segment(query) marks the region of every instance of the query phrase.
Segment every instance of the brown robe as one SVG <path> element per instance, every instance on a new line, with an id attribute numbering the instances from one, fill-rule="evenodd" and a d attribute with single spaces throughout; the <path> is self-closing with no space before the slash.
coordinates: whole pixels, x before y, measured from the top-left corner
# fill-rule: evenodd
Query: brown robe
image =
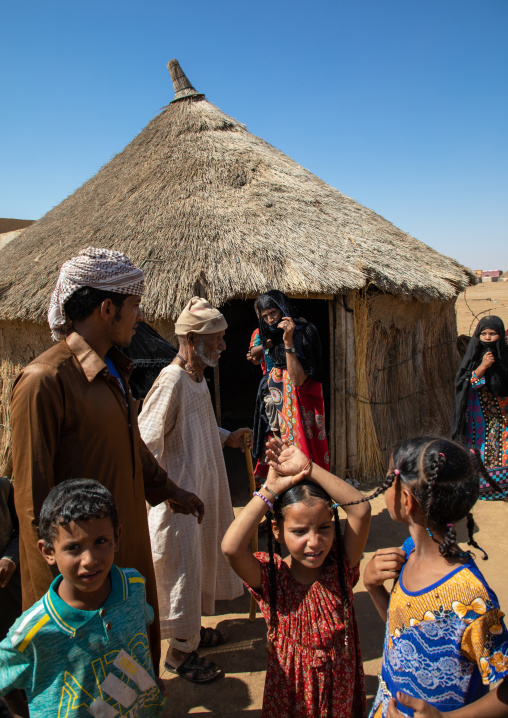
<path id="1" fill-rule="evenodd" d="M 46 593 L 54 576 L 37 548 L 37 523 L 42 503 L 53 486 L 69 478 L 90 478 L 98 480 L 110 490 L 117 504 L 119 520 L 123 527 L 119 550 L 114 562 L 121 567 L 134 567 L 146 578 L 147 601 L 154 609 L 155 619 L 150 630 L 154 668 L 157 674 L 159 665 L 156 656 L 160 654 L 160 634 L 156 585 L 152 560 L 145 499 L 154 505 L 168 498 L 167 475 L 144 444 L 139 433 L 135 403 L 129 389 L 128 404 L 117 379 L 111 375 L 105 364 L 77 332 L 73 332 L 67 339 L 49 349 L 30 363 L 17 378 L 12 393 L 11 416 L 15 503 L 20 525 L 20 560 L 24 611 Z M 108 353 L 128 389 L 128 377 L 134 364 L 114 347 Z"/>

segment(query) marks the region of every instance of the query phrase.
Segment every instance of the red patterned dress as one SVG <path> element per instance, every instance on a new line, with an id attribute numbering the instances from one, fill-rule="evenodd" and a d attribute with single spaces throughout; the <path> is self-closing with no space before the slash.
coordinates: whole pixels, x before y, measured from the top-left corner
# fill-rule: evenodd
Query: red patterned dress
<path id="1" fill-rule="evenodd" d="M 292 383 L 287 369 L 275 367 L 270 372 L 268 383 L 271 396 L 277 411 L 281 439 L 295 445 L 317 464 L 329 471 L 329 454 L 325 423 L 325 411 L 322 384 L 316 381 L 309 376 L 301 387 L 295 387 Z"/>
<path id="2" fill-rule="evenodd" d="M 277 605 L 278 625 L 273 633 L 269 627 L 269 637 L 274 647 L 268 658 L 263 704 L 262 718 L 363 718 L 366 714 L 365 686 L 358 632 L 354 613 L 352 588 L 359 579 L 359 565 L 352 570 L 346 557 L 344 568 L 350 603 L 348 628 L 345 636 L 343 604 L 337 573 L 336 553 L 333 548 L 324 563 L 320 579 L 309 586 L 302 584 L 294 579 L 286 563 L 276 553 L 275 560 L 277 571 Z M 255 553 L 261 566 L 262 584 L 260 593 L 247 586 L 257 601 L 268 626 L 270 618 L 268 565 L 269 558 L 267 553 Z"/>
<path id="3" fill-rule="evenodd" d="M 272 367 L 268 379 L 268 388 L 275 408 L 277 412 L 277 421 L 281 439 L 301 449 L 307 457 L 326 470 L 330 469 L 330 461 L 325 422 L 325 411 L 322 384 L 308 376 L 302 386 L 297 387 L 292 383 L 288 372 L 286 368 Z M 266 457 L 257 460 L 255 471 L 257 489 L 266 478 L 269 468 Z"/>

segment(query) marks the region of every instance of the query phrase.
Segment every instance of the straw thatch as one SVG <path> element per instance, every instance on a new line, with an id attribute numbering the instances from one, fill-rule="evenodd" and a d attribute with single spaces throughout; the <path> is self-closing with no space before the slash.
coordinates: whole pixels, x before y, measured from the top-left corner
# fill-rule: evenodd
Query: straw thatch
<path id="1" fill-rule="evenodd" d="M 216 108 L 195 90 L 174 60 L 170 65 L 176 97 L 131 143 L 88 182 L 0 251 L 0 464 L 9 465 L 9 397 L 14 378 L 21 368 L 50 344 L 45 312 L 62 262 L 89 245 L 122 250 L 146 271 L 147 291 L 143 303 L 145 315 L 167 339 L 171 337 L 173 321 L 191 295 L 202 294 L 218 307 L 231 299 L 251 297 L 276 287 L 291 295 L 328 299 L 330 355 L 330 425 L 332 469 L 345 476 L 380 477 L 392 442 L 423 430 L 446 431 L 453 401 L 452 377 L 458 360 L 454 308 L 456 294 L 478 280 L 471 271 L 430 248 L 330 186 Z"/>
<path id="2" fill-rule="evenodd" d="M 282 287 L 290 294 L 304 295 L 345 293 L 372 283 L 384 291 L 408 299 L 449 299 L 476 280 L 471 271 L 424 245 L 383 218 L 334 189 L 205 100 L 188 82 L 177 88 L 177 97 L 122 151 L 85 184 L 26 231 L 22 243 L 11 243 L 1 250 L 0 317 L 44 323 L 49 299 L 61 263 L 89 245 L 123 250 L 146 271 L 148 290 L 143 305 L 148 320 L 175 317 L 198 288 L 217 306 L 232 298 L 251 296 L 271 287 Z"/>

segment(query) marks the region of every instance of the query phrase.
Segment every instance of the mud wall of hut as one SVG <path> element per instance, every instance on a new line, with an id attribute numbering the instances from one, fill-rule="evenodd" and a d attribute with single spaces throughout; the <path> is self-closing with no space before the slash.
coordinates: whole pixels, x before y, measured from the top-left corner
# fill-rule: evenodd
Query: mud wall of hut
<path id="1" fill-rule="evenodd" d="M 12 321 L 10 322 L 0 322 L 0 474 L 10 476 L 12 472 L 10 445 L 10 396 L 15 379 L 23 367 L 53 344 L 48 325 L 41 325 L 30 322 Z"/>
<path id="2" fill-rule="evenodd" d="M 448 434 L 453 409 L 454 393 L 454 377 L 460 360 L 456 345 L 457 340 L 455 302 L 432 302 L 404 301 L 390 295 L 355 292 L 347 296 L 335 298 L 333 313 L 335 332 L 335 424 L 333 462 L 336 470 L 350 477 L 360 478 L 365 485 L 376 482 L 384 475 L 393 444 L 417 434 Z"/>

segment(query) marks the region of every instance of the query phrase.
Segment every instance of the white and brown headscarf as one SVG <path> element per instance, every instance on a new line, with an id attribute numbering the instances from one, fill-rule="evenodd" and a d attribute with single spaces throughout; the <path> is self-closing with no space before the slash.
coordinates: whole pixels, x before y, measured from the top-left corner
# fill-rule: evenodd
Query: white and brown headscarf
<path id="1" fill-rule="evenodd" d="M 68 319 L 65 315 L 64 305 L 74 292 L 82 287 L 90 287 L 95 289 L 123 294 L 141 296 L 144 292 L 144 275 L 141 269 L 137 268 L 125 254 L 117 251 L 89 247 L 62 265 L 56 287 L 51 297 L 48 312 L 48 321 L 50 326 L 52 337 L 55 341 L 65 338 L 69 325 Z"/>

